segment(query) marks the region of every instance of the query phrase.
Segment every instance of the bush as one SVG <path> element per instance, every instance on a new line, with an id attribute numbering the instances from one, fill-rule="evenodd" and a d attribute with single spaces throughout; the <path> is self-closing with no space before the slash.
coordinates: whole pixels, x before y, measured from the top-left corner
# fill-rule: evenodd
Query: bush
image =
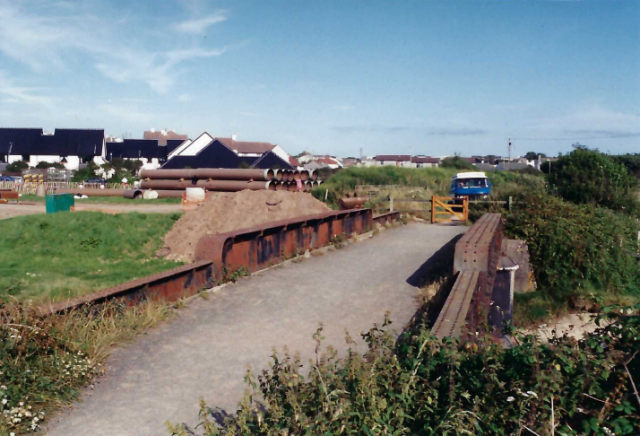
<path id="1" fill-rule="evenodd" d="M 524 202 L 507 216 L 506 231 L 510 237 L 523 239 L 527 242 L 533 267 L 540 290 L 553 300 L 570 302 L 592 292 L 608 294 L 611 299 L 617 295 L 634 295 L 640 298 L 640 270 L 635 259 L 624 251 L 638 252 L 637 233 L 639 229 L 637 220 L 626 215 L 618 214 L 606 209 L 590 206 L 580 206 L 569 203 L 555 197 L 534 195 L 518 199 Z"/>
<path id="2" fill-rule="evenodd" d="M 628 154 L 616 156 L 611 156 L 616 163 L 624 165 L 632 175 L 639 179 L 640 179 L 640 154 Z"/>
<path id="3" fill-rule="evenodd" d="M 37 164 L 35 168 L 42 169 L 54 168 L 57 169 L 65 169 L 65 167 L 62 163 L 56 162 L 52 163 L 43 161 Z"/>
<path id="4" fill-rule="evenodd" d="M 578 342 L 568 337 L 556 338 L 549 343 L 539 343 L 531 337 L 516 336 L 517 347 L 505 348 L 488 338 L 466 343 L 451 338 L 439 341 L 423 326 L 404 334 L 397 343 L 388 321 L 362 335 L 369 347 L 364 357 L 351 350 L 343 360 L 332 350 L 310 362 L 308 371 L 298 357 L 274 355 L 269 369 L 256 378 L 249 370 L 246 377 L 249 388 L 259 392 L 246 396 L 235 416 L 225 416 L 200 404 L 205 435 L 473 435 L 558 434 L 565 435 L 633 435 L 640 424 L 640 417 L 629 374 L 640 374 L 640 319 L 639 306 L 621 315 L 617 310 L 609 315 L 612 323 Z M 168 425 L 173 434 L 188 435 L 184 428 Z M 320 346 L 321 327 L 314 337 Z"/>
<path id="5" fill-rule="evenodd" d="M 439 163 L 442 168 L 451 168 L 459 170 L 472 170 L 476 167 L 471 163 L 459 156 L 454 156 L 452 157 L 448 157 L 444 159 Z"/>
<path id="6" fill-rule="evenodd" d="M 29 167 L 29 163 L 24 161 L 18 161 L 11 163 L 6 166 L 6 171 L 9 172 L 16 173 L 20 173 L 24 170 L 28 169 Z"/>
<path id="7" fill-rule="evenodd" d="M 639 211 L 640 207 L 638 200 L 638 180 L 632 176 L 624 165 L 617 163 L 609 157 L 597 151 L 579 147 L 569 154 L 560 158 L 553 165 L 551 173 L 547 176 L 550 187 L 563 198 L 578 204 L 594 204 L 616 210 Z"/>

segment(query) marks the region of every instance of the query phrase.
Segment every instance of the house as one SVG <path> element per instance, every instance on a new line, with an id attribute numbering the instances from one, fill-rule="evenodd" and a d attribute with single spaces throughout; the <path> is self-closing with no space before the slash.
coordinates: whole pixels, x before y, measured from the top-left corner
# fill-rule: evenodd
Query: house
<path id="1" fill-rule="evenodd" d="M 374 159 L 376 166 L 390 166 L 411 167 L 411 155 L 377 155 Z"/>
<path id="2" fill-rule="evenodd" d="M 125 139 L 120 142 L 108 142 L 106 145 L 106 159 L 110 161 L 117 159 L 138 160 L 142 162 L 142 169 L 156 169 L 160 168 L 167 158 L 167 146 L 160 146 L 158 140 L 140 139 Z"/>
<path id="3" fill-rule="evenodd" d="M 430 157 L 426 156 L 412 156 L 411 159 L 411 166 L 415 168 L 432 167 L 438 167 L 440 162 L 439 158 Z"/>
<path id="4" fill-rule="evenodd" d="M 160 146 L 166 146 L 169 140 L 180 141 L 182 142 L 188 139 L 188 135 L 184 134 L 179 134 L 174 131 L 176 130 L 169 131 L 165 129 L 158 131 L 152 129 L 149 131 L 145 131 L 143 134 L 143 139 L 150 140 L 157 140 Z"/>
<path id="5" fill-rule="evenodd" d="M 294 169 L 294 167 L 290 162 L 290 157 L 280 146 L 264 142 L 258 142 L 236 141 L 234 134 L 231 138 L 217 138 L 205 132 L 193 140 L 187 139 L 178 145 L 166 143 L 172 150 L 167 153 L 167 160 L 161 168 L 169 169 L 196 168 L 266 168 Z"/>
<path id="6" fill-rule="evenodd" d="M 308 154 L 298 158 L 298 161 L 302 164 L 305 169 L 316 169 L 325 168 L 338 169 L 343 168 L 344 165 L 340 159 L 334 156 L 324 155 L 314 155 Z"/>
<path id="7" fill-rule="evenodd" d="M 40 162 L 61 163 L 69 170 L 76 170 L 83 167 L 91 161 L 99 166 L 105 163 L 105 140 L 104 129 L 55 129 L 53 133 L 45 133 L 42 128 L 0 128 L 0 161 L 10 163 L 21 161 L 28 162 L 31 167 L 37 166 Z"/>

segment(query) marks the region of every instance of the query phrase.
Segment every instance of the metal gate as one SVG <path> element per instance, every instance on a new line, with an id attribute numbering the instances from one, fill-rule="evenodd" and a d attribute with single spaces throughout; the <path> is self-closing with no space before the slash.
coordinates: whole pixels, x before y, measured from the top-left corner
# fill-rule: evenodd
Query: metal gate
<path id="1" fill-rule="evenodd" d="M 460 222 L 466 222 L 468 219 L 468 197 L 459 198 L 449 197 L 442 197 L 432 196 L 431 222 L 434 223 L 451 222 L 455 221 Z"/>

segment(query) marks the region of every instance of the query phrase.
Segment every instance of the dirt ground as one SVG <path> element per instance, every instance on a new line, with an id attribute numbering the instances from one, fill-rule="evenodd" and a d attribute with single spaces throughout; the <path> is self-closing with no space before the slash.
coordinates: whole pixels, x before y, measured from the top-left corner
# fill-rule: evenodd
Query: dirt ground
<path id="1" fill-rule="evenodd" d="M 235 193 L 225 192 L 213 192 L 208 199 L 194 210 L 186 213 L 180 218 L 165 237 L 165 246 L 158 254 L 172 260 L 191 262 L 194 258 L 195 247 L 198 241 L 202 236 L 246 229 L 277 220 L 289 219 L 331 211 L 326 205 L 308 194 L 282 191 L 255 191 L 246 190 Z"/>
<path id="2" fill-rule="evenodd" d="M 159 204 L 155 205 L 135 204 L 103 204 L 94 203 L 90 204 L 76 204 L 75 211 L 99 211 L 109 213 L 137 212 L 152 213 L 165 213 L 180 212 L 181 204 Z M 17 216 L 37 214 L 41 214 L 46 213 L 45 203 L 37 204 L 23 204 L 15 203 L 13 204 L 0 204 L 0 220 Z"/>

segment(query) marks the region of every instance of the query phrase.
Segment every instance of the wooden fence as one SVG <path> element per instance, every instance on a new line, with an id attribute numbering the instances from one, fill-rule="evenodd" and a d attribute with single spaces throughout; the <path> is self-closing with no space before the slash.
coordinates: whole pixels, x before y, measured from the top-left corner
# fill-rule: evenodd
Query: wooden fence
<path id="1" fill-rule="evenodd" d="M 392 195 L 388 197 L 379 198 L 371 200 L 375 203 L 379 203 L 373 206 L 374 211 L 378 212 L 387 211 L 397 211 L 403 213 L 420 213 L 431 214 L 432 199 L 396 198 Z M 478 204 L 496 204 L 505 206 L 510 211 L 515 203 L 511 196 L 507 201 L 477 200 L 472 200 L 468 201 L 469 207 Z M 398 203 L 420 203 L 425 205 L 425 208 L 415 209 L 402 208 L 398 207 Z M 388 203 L 388 207 L 380 207 L 379 202 Z"/>
<path id="2" fill-rule="evenodd" d="M 44 182 L 40 185 L 43 185 L 47 194 L 51 194 L 63 189 L 81 189 L 81 187 L 92 188 L 99 188 L 101 184 L 87 184 L 79 182 Z M 11 189 L 21 194 L 35 194 L 39 184 L 35 182 L 0 182 L 0 189 Z M 104 185 L 104 189 L 121 189 L 126 187 L 122 184 L 116 183 L 109 183 Z"/>

